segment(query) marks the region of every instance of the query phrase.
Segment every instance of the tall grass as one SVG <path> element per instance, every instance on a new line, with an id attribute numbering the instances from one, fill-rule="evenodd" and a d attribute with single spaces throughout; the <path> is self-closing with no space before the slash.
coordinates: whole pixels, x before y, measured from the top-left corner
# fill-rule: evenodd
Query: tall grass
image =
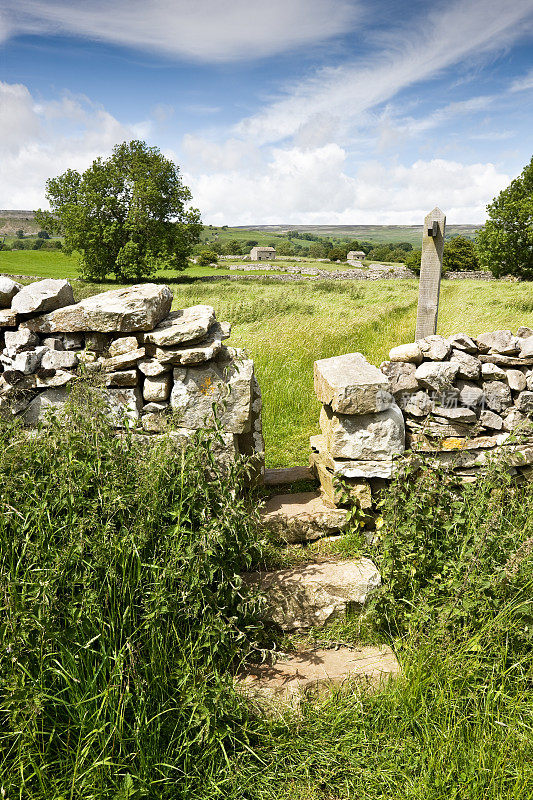
<path id="1" fill-rule="evenodd" d="M 3 421 L 0 427 L 0 642 L 0 796 L 45 800 L 55 798 L 186 797 L 210 769 L 215 753 L 233 745 L 233 728 L 239 716 L 228 688 L 232 663 L 242 657 L 257 629 L 253 621 L 254 604 L 241 589 L 239 574 L 256 556 L 254 511 L 246 507 L 239 490 L 246 472 L 238 463 L 224 475 L 215 469 L 214 456 L 218 434 L 197 436 L 192 447 L 179 455 L 170 440 L 148 446 L 131 435 L 113 436 L 95 394 L 80 387 L 61 417 L 30 439 L 21 429 Z"/>

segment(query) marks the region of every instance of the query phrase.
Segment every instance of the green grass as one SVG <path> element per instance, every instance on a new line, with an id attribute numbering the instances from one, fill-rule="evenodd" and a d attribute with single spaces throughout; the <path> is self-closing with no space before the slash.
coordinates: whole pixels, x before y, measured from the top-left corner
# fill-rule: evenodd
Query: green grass
<path id="1" fill-rule="evenodd" d="M 193 278 L 209 275 L 241 274 L 200 267 L 192 267 L 172 282 L 175 308 L 198 303 L 213 304 L 219 318 L 229 320 L 233 326 L 231 344 L 246 348 L 254 359 L 264 401 L 264 422 L 268 466 L 286 466 L 307 463 L 309 436 L 318 432 L 319 406 L 313 391 L 313 362 L 318 359 L 355 351 L 362 352 L 371 363 L 378 364 L 387 357 L 389 349 L 396 344 L 412 341 L 415 329 L 418 282 L 414 280 L 392 280 L 367 282 L 311 281 L 280 283 L 272 280 L 200 282 Z M 462 331 L 473 334 L 488 330 L 533 326 L 533 307 L 530 283 L 490 282 L 455 280 L 442 282 L 438 331 L 445 335 Z M 0 272 L 74 278 L 76 274 L 76 261 L 59 253 L 30 252 L 24 253 L 0 253 Z M 76 297 L 112 288 L 115 284 L 85 284 L 74 282 Z"/>

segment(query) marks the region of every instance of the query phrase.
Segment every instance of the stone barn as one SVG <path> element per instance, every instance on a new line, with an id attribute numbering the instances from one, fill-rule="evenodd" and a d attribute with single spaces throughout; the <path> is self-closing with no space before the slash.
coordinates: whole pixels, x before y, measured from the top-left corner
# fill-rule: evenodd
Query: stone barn
<path id="1" fill-rule="evenodd" d="M 365 253 L 362 251 L 349 251 L 347 255 L 347 260 L 357 260 L 362 261 L 365 257 Z"/>
<path id="2" fill-rule="evenodd" d="M 250 256 L 251 260 L 259 261 L 264 260 L 274 260 L 276 256 L 276 252 L 275 248 L 266 246 L 254 246 L 250 252 Z"/>

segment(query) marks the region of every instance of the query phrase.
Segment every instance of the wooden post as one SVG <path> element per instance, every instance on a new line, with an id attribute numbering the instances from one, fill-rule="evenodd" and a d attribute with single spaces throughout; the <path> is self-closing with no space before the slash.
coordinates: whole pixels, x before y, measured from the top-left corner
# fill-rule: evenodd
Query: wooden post
<path id="1" fill-rule="evenodd" d="M 422 250 L 417 318 L 415 340 L 417 340 L 436 333 L 444 243 L 446 218 L 442 211 L 437 207 L 425 217 L 422 244 Z"/>

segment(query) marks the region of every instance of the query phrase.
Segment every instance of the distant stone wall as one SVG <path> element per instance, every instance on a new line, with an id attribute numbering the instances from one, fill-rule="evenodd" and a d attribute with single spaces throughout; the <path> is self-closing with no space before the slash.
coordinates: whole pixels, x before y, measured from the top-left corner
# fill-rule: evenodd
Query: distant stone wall
<path id="1" fill-rule="evenodd" d="M 447 338 L 437 335 L 393 348 L 380 369 L 369 364 L 360 353 L 355 353 L 315 362 L 315 391 L 323 406 L 320 417 L 321 436 L 311 437 L 311 462 L 321 482 L 323 493 L 332 502 L 338 502 L 338 493 L 334 488 L 335 478 L 341 478 L 352 486 L 355 496 L 362 496 L 365 484 L 370 490 L 373 480 L 390 479 L 398 468 L 406 450 L 422 454 L 435 464 L 448 468 L 462 481 L 475 481 L 496 453 L 504 455 L 509 468 L 520 478 L 533 472 L 533 329 L 522 327 L 514 334 L 508 330 L 485 333 L 474 338 L 464 334 L 456 334 Z"/>
<path id="2" fill-rule="evenodd" d="M 180 440 L 190 438 L 194 431 L 213 424 L 215 410 L 225 447 L 225 455 L 255 455 L 258 467 L 264 470 L 264 446 L 261 423 L 261 397 L 252 362 L 244 352 L 222 344 L 230 336 L 230 324 L 216 321 L 212 306 L 200 305 L 171 312 L 172 293 L 166 285 L 142 284 L 99 294 L 75 303 L 72 288 L 67 281 L 46 279 L 24 286 L 5 276 L 0 282 L 0 413 L 20 416 L 25 425 L 32 427 L 40 423 L 51 409 L 60 409 L 67 400 L 70 386 L 87 374 L 93 376 L 106 402 L 110 419 L 117 428 L 132 427 L 141 435 L 156 436 L 171 429 L 171 435 Z"/>

